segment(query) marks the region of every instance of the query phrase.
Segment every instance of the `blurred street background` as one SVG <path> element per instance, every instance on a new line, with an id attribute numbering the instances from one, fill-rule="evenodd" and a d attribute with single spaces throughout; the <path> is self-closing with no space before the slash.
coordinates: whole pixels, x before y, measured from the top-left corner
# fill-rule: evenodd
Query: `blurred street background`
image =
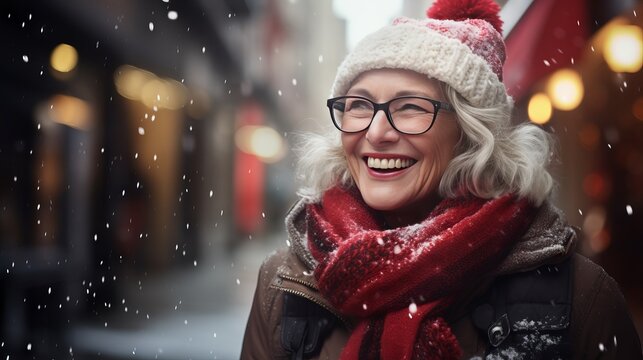
<path id="1" fill-rule="evenodd" d="M 293 146 L 298 133 L 331 127 L 325 104 L 337 66 L 358 39 L 400 16 L 422 17 L 432 1 L 424 0 L 135 0 L 3 0 L 0 5 L 0 85 L 0 359 L 237 359 L 260 264 L 266 255 L 287 243 L 282 219 L 296 198 Z M 643 0 L 502 0 L 508 58 L 504 72 L 505 83 L 516 102 L 515 122 L 532 121 L 558 137 L 558 155 L 552 168 L 558 184 L 554 201 L 585 235 L 578 250 L 604 267 L 620 284 L 641 336 L 643 332 L 643 85 Z"/>

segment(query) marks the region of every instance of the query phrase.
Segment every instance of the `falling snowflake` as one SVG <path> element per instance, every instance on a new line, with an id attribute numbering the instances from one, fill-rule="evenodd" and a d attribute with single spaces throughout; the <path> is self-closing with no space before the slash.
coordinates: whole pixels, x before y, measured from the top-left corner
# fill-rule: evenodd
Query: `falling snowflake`
<path id="1" fill-rule="evenodd" d="M 417 306 L 415 302 L 412 302 L 409 306 L 409 310 L 410 314 L 414 314 L 416 313 L 418 309 L 417 310 Z"/>

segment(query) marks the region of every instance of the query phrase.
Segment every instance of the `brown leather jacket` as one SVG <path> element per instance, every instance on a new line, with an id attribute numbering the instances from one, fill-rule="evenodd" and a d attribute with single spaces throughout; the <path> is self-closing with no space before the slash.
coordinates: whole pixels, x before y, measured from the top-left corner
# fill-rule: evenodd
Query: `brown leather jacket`
<path id="1" fill-rule="evenodd" d="M 572 304 L 570 334 L 574 359 L 643 359 L 640 341 L 629 314 L 623 297 L 615 281 L 600 267 L 581 255 L 573 254 L 574 234 L 553 206 L 546 204 L 541 210 L 532 227 L 516 246 L 506 261 L 500 266 L 496 274 L 501 275 L 534 269 L 545 264 L 555 264 L 572 255 Z M 305 248 L 303 225 L 303 204 L 297 204 L 286 219 L 292 246 L 276 252 L 267 258 L 261 267 L 256 291 L 244 338 L 241 359 L 287 359 L 291 356 L 281 346 L 281 325 L 284 294 L 289 293 L 303 297 L 325 308 L 340 319 L 324 341 L 319 354 L 313 359 L 338 359 L 354 325 L 353 321 L 342 316 L 333 307 L 318 291 L 312 272 L 314 262 Z M 490 287 L 489 283 L 481 286 L 471 299 L 466 299 L 451 313 L 456 314 L 449 322 L 462 350 L 464 359 L 475 357 L 484 358 L 486 350 L 491 346 L 486 335 L 476 328 L 473 321 L 470 304 Z"/>

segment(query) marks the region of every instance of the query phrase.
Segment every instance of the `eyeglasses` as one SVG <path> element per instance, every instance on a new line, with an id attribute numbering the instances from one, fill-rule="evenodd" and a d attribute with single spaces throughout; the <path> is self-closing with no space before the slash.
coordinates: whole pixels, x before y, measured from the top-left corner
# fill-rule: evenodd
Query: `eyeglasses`
<path id="1" fill-rule="evenodd" d="M 376 103 L 367 98 L 359 96 L 341 96 L 326 100 L 333 123 L 336 128 L 345 133 L 356 133 L 366 130 L 371 124 L 377 112 L 383 110 L 391 126 L 400 133 L 415 135 L 424 133 L 431 129 L 440 109 L 454 111 L 453 105 L 424 97 L 412 96 L 404 96 L 398 97 L 384 103 Z"/>

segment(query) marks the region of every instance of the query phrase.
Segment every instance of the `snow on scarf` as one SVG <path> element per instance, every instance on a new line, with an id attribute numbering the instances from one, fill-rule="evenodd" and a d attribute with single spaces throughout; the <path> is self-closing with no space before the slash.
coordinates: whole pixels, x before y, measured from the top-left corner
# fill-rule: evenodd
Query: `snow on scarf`
<path id="1" fill-rule="evenodd" d="M 499 264 L 530 225 L 536 209 L 526 200 L 510 195 L 488 200 L 470 197 L 444 200 L 421 223 L 387 230 L 383 217 L 365 204 L 357 191 L 344 190 L 338 187 L 327 190 L 320 203 L 307 205 L 308 245 L 313 256 L 319 263 L 315 271 L 321 293 L 343 314 L 361 320 L 350 336 L 341 359 L 458 359 L 462 354 L 449 326 L 440 316 L 459 296 L 473 287 Z"/>

